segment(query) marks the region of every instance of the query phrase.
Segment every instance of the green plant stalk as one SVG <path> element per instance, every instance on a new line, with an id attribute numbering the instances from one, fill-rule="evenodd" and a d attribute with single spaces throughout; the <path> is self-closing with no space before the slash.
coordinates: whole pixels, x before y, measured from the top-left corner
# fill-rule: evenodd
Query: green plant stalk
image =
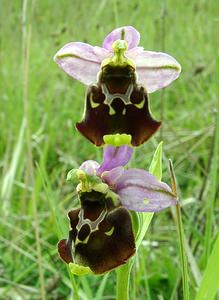
<path id="1" fill-rule="evenodd" d="M 79 298 L 78 291 L 78 287 L 76 283 L 74 275 L 72 274 L 69 268 L 70 267 L 67 267 L 70 280 L 73 290 L 74 293 L 73 296 L 72 300 L 80 300 Z"/>
<path id="2" fill-rule="evenodd" d="M 188 274 L 188 270 L 187 259 L 186 255 L 185 246 L 184 233 L 182 220 L 181 213 L 180 205 L 178 203 L 176 206 L 176 214 L 178 231 L 180 246 L 180 252 L 182 267 L 182 274 L 183 288 L 184 300 L 189 300 L 189 291 Z"/>
<path id="3" fill-rule="evenodd" d="M 188 266 L 187 262 L 186 251 L 184 233 L 183 225 L 182 221 L 180 205 L 179 202 L 176 205 L 176 220 L 178 232 L 179 241 L 180 245 L 180 252 L 182 271 L 183 293 L 183 299 L 186 300 L 190 300 L 189 295 L 189 291 L 188 272 Z M 171 174 L 172 190 L 175 194 L 177 197 L 177 188 L 175 175 L 172 162 L 173 161 L 169 160 L 170 172 Z"/>
<path id="4" fill-rule="evenodd" d="M 117 290 L 116 292 L 117 298 L 115 299 L 120 300 L 129 300 L 129 288 L 131 268 L 132 268 L 134 261 L 133 257 L 127 264 L 121 267 L 117 270 Z M 138 224 L 138 228 L 136 232 L 136 250 L 137 252 L 140 245 L 149 226 L 153 216 L 153 213 L 137 213 L 137 218 L 139 222 Z M 163 142 L 160 142 L 155 151 L 149 170 L 149 172 L 156 176 L 158 180 L 161 180 L 162 174 L 162 146 Z M 134 218 L 134 213 L 133 216 Z"/>
<path id="5" fill-rule="evenodd" d="M 120 267 L 117 271 L 117 282 L 116 295 L 116 299 L 119 300 L 129 300 L 129 291 L 130 277 L 131 269 L 133 265 L 133 259 L 131 259 L 128 263 Z"/>

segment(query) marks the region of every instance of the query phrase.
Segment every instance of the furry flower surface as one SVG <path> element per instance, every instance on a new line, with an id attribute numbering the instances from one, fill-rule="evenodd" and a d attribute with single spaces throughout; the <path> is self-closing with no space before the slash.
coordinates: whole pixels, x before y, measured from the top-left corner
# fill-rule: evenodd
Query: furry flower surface
<path id="1" fill-rule="evenodd" d="M 70 211 L 68 215 L 70 220 L 71 226 L 68 239 L 61 240 L 58 245 L 59 254 L 66 263 L 75 264 L 87 268 L 96 274 L 101 274 L 121 265 L 125 263 L 135 252 L 135 240 L 133 232 L 131 216 L 129 211 L 146 212 L 155 212 L 176 204 L 177 200 L 175 196 L 168 185 L 159 181 L 150 173 L 142 169 L 138 169 L 134 168 L 126 169 L 124 167 L 130 159 L 132 154 L 132 148 L 125 146 L 117 147 L 107 146 L 104 152 L 102 165 L 100 165 L 95 161 L 88 160 L 83 163 L 79 169 L 73 170 L 68 174 L 68 179 L 81 182 L 77 185 L 77 190 L 80 201 L 81 207 L 77 209 Z"/>
<path id="2" fill-rule="evenodd" d="M 89 86 L 86 94 L 85 111 L 82 121 L 76 124 L 76 126 L 80 133 L 97 146 L 108 144 L 119 146 L 125 144 L 130 144 L 137 146 L 145 142 L 157 131 L 161 124 L 152 117 L 149 107 L 148 93 L 151 93 L 168 85 L 179 76 L 181 68 L 179 64 L 174 58 L 167 54 L 159 52 L 145 51 L 143 47 L 139 47 L 140 35 L 138 31 L 129 25 L 116 29 L 107 35 L 103 42 L 103 48 L 79 42 L 73 42 L 66 45 L 58 51 L 55 57 L 56 63 L 68 74 L 74 78 Z M 123 138 L 116 145 L 114 135 L 122 135 Z"/>

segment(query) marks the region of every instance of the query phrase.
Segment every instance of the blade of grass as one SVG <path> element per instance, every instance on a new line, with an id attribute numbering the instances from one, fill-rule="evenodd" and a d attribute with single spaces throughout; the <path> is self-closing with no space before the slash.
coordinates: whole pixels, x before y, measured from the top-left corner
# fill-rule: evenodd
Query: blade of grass
<path id="1" fill-rule="evenodd" d="M 32 22 L 33 14 L 35 7 L 35 1 L 33 0 L 30 3 L 30 22 L 27 21 L 27 14 L 28 2 L 25 0 L 23 0 L 22 13 L 22 53 L 23 75 L 23 96 L 24 116 L 26 120 L 26 138 L 27 170 L 27 179 L 33 187 L 34 185 L 34 171 L 32 149 L 32 143 L 31 120 L 31 102 L 29 96 L 29 66 L 30 50 L 32 31 Z M 37 201 L 34 189 L 31 196 L 32 212 L 34 219 L 35 236 L 36 240 L 36 246 L 38 261 L 38 265 L 40 288 L 40 295 L 42 300 L 46 300 L 46 293 L 44 279 L 44 270 L 42 266 L 42 258 L 41 243 L 39 225 Z"/>
<path id="2" fill-rule="evenodd" d="M 80 279 L 81 283 L 83 287 L 83 291 L 85 292 L 86 298 L 88 300 L 92 300 L 94 299 L 92 290 L 92 286 L 91 285 L 88 281 L 87 277 L 83 276 L 85 277 L 82 276 Z"/>
<path id="3" fill-rule="evenodd" d="M 23 119 L 19 132 L 19 134 L 17 142 L 13 153 L 12 158 L 11 164 L 8 170 L 4 176 L 2 182 L 1 197 L 3 202 L 2 203 L 2 210 L 5 216 L 8 215 L 9 203 L 10 198 L 12 193 L 14 180 L 15 177 L 18 164 L 22 152 L 23 144 L 24 133 L 25 129 L 25 123 L 26 125 L 25 119 Z"/>
<path id="4" fill-rule="evenodd" d="M 210 256 L 202 279 L 200 287 L 196 295 L 195 300 L 211 300 L 215 299 L 215 296 L 219 288 L 219 234 L 218 234 Z"/>
<path id="5" fill-rule="evenodd" d="M 201 273 L 194 256 L 192 252 L 192 250 L 189 244 L 187 239 L 185 237 L 185 242 L 186 252 L 188 259 L 188 260 L 190 267 L 192 273 L 197 286 L 199 286 L 201 281 Z"/>
<path id="6" fill-rule="evenodd" d="M 217 189 L 217 172 L 218 166 L 219 144 L 219 113 L 217 113 L 215 124 L 214 139 L 214 143 L 213 156 L 210 173 L 209 179 L 210 185 L 210 189 L 208 194 L 207 205 L 206 219 L 205 236 L 205 251 L 204 256 L 205 260 L 205 264 L 206 266 L 207 262 L 211 249 L 212 235 L 213 223 L 214 209 L 214 205 Z"/>
<path id="7" fill-rule="evenodd" d="M 102 300 L 103 298 L 103 293 L 108 279 L 109 273 L 105 274 L 103 277 L 103 279 L 102 279 L 96 294 L 95 300 Z"/>
<path id="8" fill-rule="evenodd" d="M 186 250 L 184 232 L 181 214 L 181 211 L 179 201 L 176 205 L 176 220 L 177 224 L 178 232 L 180 247 L 181 264 L 182 268 L 182 272 L 183 290 L 183 299 L 186 300 L 190 300 L 189 295 L 189 291 L 188 272 L 188 267 L 186 254 Z M 169 164 L 171 176 L 172 188 L 173 193 L 177 196 L 177 190 L 176 179 L 174 170 L 173 165 L 171 160 L 169 160 Z"/>

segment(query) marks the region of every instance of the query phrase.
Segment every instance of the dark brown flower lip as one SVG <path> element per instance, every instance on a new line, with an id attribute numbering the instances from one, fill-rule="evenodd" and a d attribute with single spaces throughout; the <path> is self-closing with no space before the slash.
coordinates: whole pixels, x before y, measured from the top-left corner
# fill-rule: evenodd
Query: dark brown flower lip
<path id="1" fill-rule="evenodd" d="M 139 146 L 149 139 L 153 135 L 154 135 L 161 125 L 161 122 L 155 120 L 152 116 L 149 107 L 148 96 L 145 90 L 142 86 L 136 85 L 132 85 L 132 90 L 129 100 L 128 95 L 124 101 L 122 94 L 118 94 L 117 98 L 112 100 L 106 101 L 106 95 L 104 95 L 101 86 L 93 85 L 88 88 L 85 107 L 85 114 L 83 120 L 75 125 L 80 133 L 97 146 L 101 146 L 104 145 L 104 136 L 115 134 L 126 134 L 131 136 L 131 142 L 132 146 Z"/>
<path id="2" fill-rule="evenodd" d="M 89 204 L 89 200 L 85 200 L 89 193 L 85 193 L 82 197 L 81 208 L 69 212 L 68 214 L 72 228 L 69 233 L 69 238 L 61 240 L 58 244 L 58 251 L 61 258 L 67 263 L 71 263 L 71 262 L 88 267 L 96 274 L 102 274 L 111 270 L 121 265 L 126 263 L 129 258 L 135 254 L 135 241 L 132 226 L 132 222 L 128 210 L 121 206 L 115 207 L 111 202 L 107 206 L 97 199 L 95 206 L 93 201 Z M 98 193 L 91 191 L 92 197 L 98 197 Z M 109 199 L 105 199 L 106 203 L 110 200 Z"/>

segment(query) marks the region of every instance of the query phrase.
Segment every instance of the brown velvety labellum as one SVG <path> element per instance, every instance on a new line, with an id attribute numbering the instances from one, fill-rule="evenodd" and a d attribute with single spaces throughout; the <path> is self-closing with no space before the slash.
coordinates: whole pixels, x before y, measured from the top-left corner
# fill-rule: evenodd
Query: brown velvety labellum
<path id="1" fill-rule="evenodd" d="M 143 86 L 136 84 L 136 75 L 134 70 L 131 66 L 121 67 L 115 67 L 105 66 L 100 74 L 98 84 L 89 86 L 86 95 L 85 114 L 83 119 L 81 122 L 76 124 L 77 130 L 97 146 L 100 146 L 104 144 L 103 137 L 104 135 L 121 134 L 129 134 L 132 138 L 131 142 L 133 146 L 138 146 L 146 141 L 157 131 L 161 124 L 162 123 L 153 119 L 150 112 L 147 93 Z"/>
<path id="2" fill-rule="evenodd" d="M 97 274 L 102 274 L 116 267 L 125 263 L 135 252 L 135 242 L 132 227 L 131 218 L 128 211 L 122 207 L 115 207 L 110 199 L 103 199 L 104 195 L 98 192 L 92 191 L 91 192 L 81 193 L 80 196 L 82 208 L 69 212 L 69 217 L 72 229 L 69 233 L 69 237 L 68 240 L 61 240 L 58 245 L 59 254 L 64 261 L 68 263 L 74 261 L 75 263 L 90 267 L 93 272 Z M 93 201 L 95 197 L 97 201 Z"/>

